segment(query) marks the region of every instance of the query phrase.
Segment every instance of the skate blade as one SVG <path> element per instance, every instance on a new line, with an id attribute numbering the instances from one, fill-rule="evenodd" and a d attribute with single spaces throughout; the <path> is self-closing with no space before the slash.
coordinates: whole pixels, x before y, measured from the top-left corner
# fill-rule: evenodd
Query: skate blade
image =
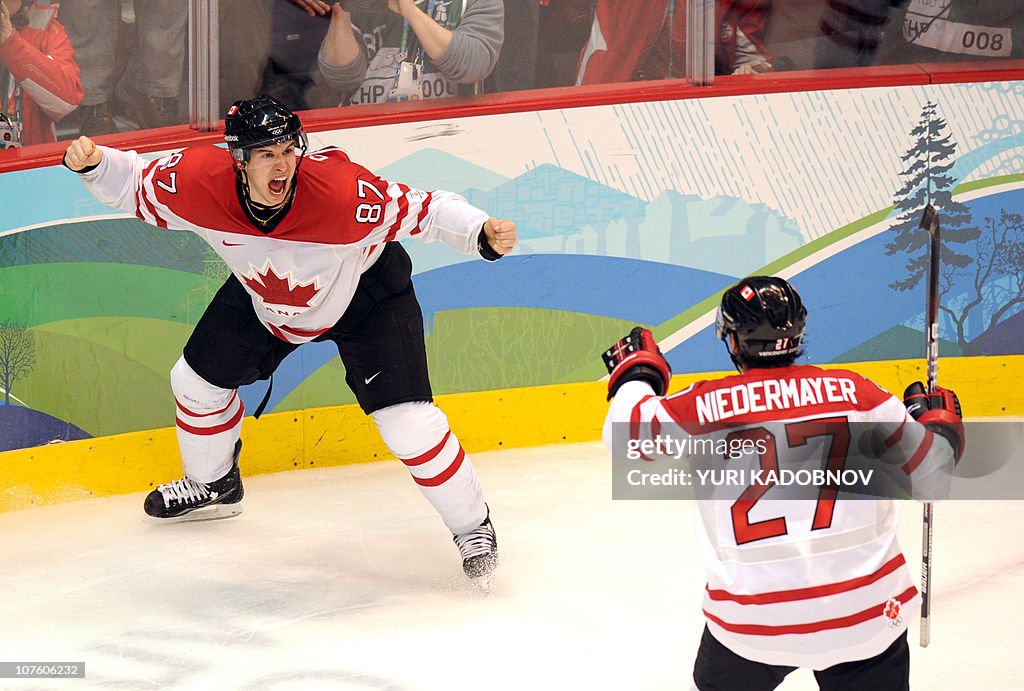
<path id="1" fill-rule="evenodd" d="M 216 520 L 234 517 L 242 513 L 242 507 L 241 503 L 234 503 L 232 504 L 219 504 L 197 509 L 179 516 L 164 518 L 155 517 L 146 515 L 148 522 L 163 524 Z"/>

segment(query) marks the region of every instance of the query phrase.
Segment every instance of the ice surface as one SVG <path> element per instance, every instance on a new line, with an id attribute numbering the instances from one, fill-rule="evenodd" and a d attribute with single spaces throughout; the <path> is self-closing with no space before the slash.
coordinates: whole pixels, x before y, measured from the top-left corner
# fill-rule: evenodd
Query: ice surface
<path id="1" fill-rule="evenodd" d="M 458 552 L 443 525 L 397 461 L 246 477 L 245 513 L 235 519 L 157 526 L 143 520 L 143 492 L 0 515 L 0 660 L 86 662 L 85 680 L 0 680 L 0 689 L 401 689 L 416 690 L 579 689 L 654 690 L 687 688 L 702 623 L 700 604 L 704 583 L 695 549 L 692 506 L 683 502 L 611 501 L 611 465 L 600 443 L 474 454 L 499 539 L 501 561 L 491 594 L 480 593 L 462 574 Z M 917 623 L 911 629 L 913 690 L 1022 689 L 1017 623 L 1024 619 L 1024 502 L 948 502 L 936 505 L 932 644 L 926 649 L 917 648 Z M 915 577 L 920 553 L 920 506 L 905 505 L 900 538 Z M 783 690 L 816 689 L 812 675 L 801 670 L 787 678 Z"/>

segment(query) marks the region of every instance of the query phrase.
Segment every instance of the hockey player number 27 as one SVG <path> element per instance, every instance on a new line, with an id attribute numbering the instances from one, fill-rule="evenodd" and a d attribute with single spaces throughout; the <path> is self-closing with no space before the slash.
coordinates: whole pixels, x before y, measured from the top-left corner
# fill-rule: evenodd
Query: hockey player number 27
<path id="1" fill-rule="evenodd" d="M 785 427 L 788 448 L 793 448 L 805 445 L 811 438 L 830 437 L 826 471 L 842 471 L 847 458 L 851 436 L 847 418 L 839 416 L 788 423 Z M 755 504 L 775 483 L 769 482 L 752 484 L 745 490 L 731 507 L 735 539 L 738 545 L 788 534 L 786 519 L 782 516 L 751 523 L 749 514 Z M 766 475 L 778 473 L 778 451 L 775 435 L 763 426 L 734 432 L 727 436 L 731 445 L 732 439 L 752 441 L 766 451 L 759 457 L 760 466 Z M 837 489 L 824 486 L 819 490 L 811 530 L 827 529 L 831 526 Z"/>

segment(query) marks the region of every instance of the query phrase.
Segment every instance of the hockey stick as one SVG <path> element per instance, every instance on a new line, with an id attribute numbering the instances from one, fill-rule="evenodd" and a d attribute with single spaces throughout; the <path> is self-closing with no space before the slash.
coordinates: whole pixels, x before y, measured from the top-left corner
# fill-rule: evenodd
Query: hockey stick
<path id="1" fill-rule="evenodd" d="M 927 369 L 927 390 L 930 395 L 937 387 L 938 352 L 939 276 L 941 246 L 939 220 L 938 215 L 933 206 L 929 203 L 925 208 L 920 225 L 930 235 L 929 246 L 930 258 L 925 326 Z M 932 543 L 933 545 L 933 503 L 926 500 L 923 509 L 923 532 L 921 586 L 922 601 L 920 627 L 920 647 L 928 647 L 930 640 Z"/>

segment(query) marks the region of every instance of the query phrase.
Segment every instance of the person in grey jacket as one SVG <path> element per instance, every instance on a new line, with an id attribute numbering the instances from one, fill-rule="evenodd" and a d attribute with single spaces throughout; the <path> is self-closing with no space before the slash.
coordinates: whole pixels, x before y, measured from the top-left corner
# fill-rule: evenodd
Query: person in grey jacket
<path id="1" fill-rule="evenodd" d="M 384 0 L 346 0 L 341 3 L 329 4 L 316 0 L 292 0 L 311 14 L 330 15 L 330 27 L 318 54 L 318 67 L 326 82 L 343 95 L 342 104 L 359 104 L 448 97 L 480 91 L 480 83 L 494 70 L 504 39 L 504 8 L 501 0 L 386 0 L 387 12 L 373 9 L 385 6 Z"/>

